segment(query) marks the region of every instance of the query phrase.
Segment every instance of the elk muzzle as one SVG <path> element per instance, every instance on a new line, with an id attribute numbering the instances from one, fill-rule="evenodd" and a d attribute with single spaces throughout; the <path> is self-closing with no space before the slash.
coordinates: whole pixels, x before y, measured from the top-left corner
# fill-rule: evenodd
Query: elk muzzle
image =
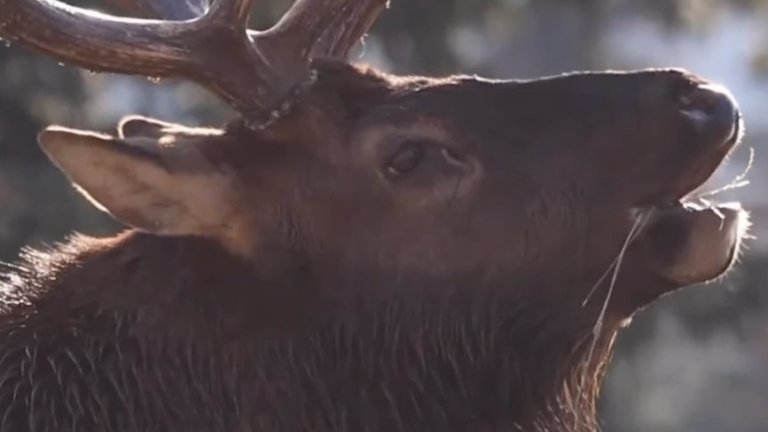
<path id="1" fill-rule="evenodd" d="M 679 101 L 679 111 L 692 130 L 691 142 L 685 143 L 689 151 L 688 164 L 671 184 L 664 197 L 657 205 L 641 213 L 647 217 L 639 242 L 652 272 L 678 287 L 711 280 L 725 273 L 735 261 L 743 238 L 749 225 L 748 216 L 739 203 L 718 204 L 695 196 L 695 192 L 715 171 L 739 142 L 742 126 L 740 113 L 735 98 L 723 87 L 709 83 L 703 83 L 682 94 Z"/>

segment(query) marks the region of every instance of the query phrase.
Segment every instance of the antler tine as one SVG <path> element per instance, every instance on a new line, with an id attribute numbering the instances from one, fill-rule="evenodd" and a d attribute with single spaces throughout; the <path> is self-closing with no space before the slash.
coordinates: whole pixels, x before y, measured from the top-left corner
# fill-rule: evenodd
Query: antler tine
<path id="1" fill-rule="evenodd" d="M 139 13 L 142 17 L 164 19 L 178 21 L 190 20 L 204 15 L 210 6 L 210 0 L 110 0 L 111 3 L 115 4 L 121 8 L 134 13 Z"/>
<path id="2" fill-rule="evenodd" d="M 268 53 L 269 57 L 279 64 L 282 75 L 294 81 L 301 80 L 306 75 L 309 62 L 314 58 L 328 57 L 339 58 L 346 58 L 349 52 L 362 37 L 378 15 L 388 4 L 388 0 L 298 0 L 275 26 L 258 36 L 254 41 L 258 51 Z M 281 51 L 294 53 L 291 57 L 280 56 Z"/>
<path id="3" fill-rule="evenodd" d="M 299 48 L 304 59 L 319 57 L 346 57 L 353 46 L 359 41 L 382 10 L 389 5 L 389 0 L 297 0 L 295 4 L 273 28 L 269 30 L 273 37 L 278 40 L 277 45 Z"/>
<path id="4" fill-rule="evenodd" d="M 215 1 L 211 7 L 206 17 L 212 21 L 218 21 L 225 25 L 229 25 L 236 29 L 236 31 L 244 35 L 247 29 L 247 27 L 253 0 L 223 0 L 219 1 Z"/>

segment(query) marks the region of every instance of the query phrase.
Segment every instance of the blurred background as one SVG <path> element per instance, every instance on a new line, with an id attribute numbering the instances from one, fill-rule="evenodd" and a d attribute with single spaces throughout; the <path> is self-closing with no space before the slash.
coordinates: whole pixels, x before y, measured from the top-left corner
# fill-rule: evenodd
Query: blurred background
<path id="1" fill-rule="evenodd" d="M 392 72 L 424 74 L 474 73 L 499 78 L 527 78 L 579 69 L 624 69 L 663 66 L 683 66 L 727 85 L 741 103 L 747 127 L 745 143 L 711 182 L 711 189 L 726 185 L 747 169 L 753 148 L 753 167 L 746 177 L 752 184 L 720 194 L 742 201 L 752 212 L 754 238 L 741 266 L 722 282 L 686 290 L 668 297 L 640 315 L 622 338 L 605 387 L 601 413 L 605 431 L 768 432 L 768 234 L 768 202 L 768 0 L 392 0 L 390 10 L 384 13 L 356 57 Z M 193 125 L 216 125 L 232 114 L 193 84 L 169 81 L 151 82 L 147 79 L 92 74 L 62 65 L 15 46 L 0 44 L 0 260 L 13 261 L 24 244 L 38 246 L 60 240 L 72 230 L 98 235 L 115 232 L 120 227 L 79 198 L 34 144 L 36 133 L 48 123 L 110 131 L 124 114 L 137 113 Z M 290 0 L 261 0 L 253 19 L 254 28 L 268 27 L 289 6 Z M 102 3 L 82 0 L 70 2 L 110 11 Z"/>

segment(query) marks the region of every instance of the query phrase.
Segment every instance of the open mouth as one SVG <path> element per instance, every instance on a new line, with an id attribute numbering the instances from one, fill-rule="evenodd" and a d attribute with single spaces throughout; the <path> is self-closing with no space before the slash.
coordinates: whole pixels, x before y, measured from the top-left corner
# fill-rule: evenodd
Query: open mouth
<path id="1" fill-rule="evenodd" d="M 693 165 L 685 180 L 673 187 L 666 201 L 645 211 L 646 219 L 639 235 L 641 241 L 647 249 L 651 270 L 659 276 L 680 286 L 709 281 L 722 275 L 730 268 L 738 256 L 740 246 L 749 226 L 748 215 L 738 202 L 718 203 L 711 198 L 715 193 L 697 196 L 697 191 L 714 173 L 740 141 L 742 133 L 742 122 L 732 97 L 726 93 L 717 102 L 726 101 L 731 114 L 727 124 L 723 120 L 723 115 L 715 120 L 721 123 L 712 125 L 711 114 L 705 126 L 715 130 L 713 145 L 707 147 L 704 157 Z M 743 181 L 743 174 L 734 181 Z M 695 117 L 693 121 L 704 121 Z M 697 117 L 704 116 L 696 113 Z"/>
<path id="2" fill-rule="evenodd" d="M 666 279 L 680 286 L 709 281 L 725 273 L 732 265 L 738 256 L 740 246 L 749 226 L 748 215 L 737 202 L 715 204 L 711 202 L 689 201 L 677 206 L 656 209 L 651 215 L 644 233 L 645 241 L 652 245 L 651 250 L 656 256 L 652 270 Z"/>

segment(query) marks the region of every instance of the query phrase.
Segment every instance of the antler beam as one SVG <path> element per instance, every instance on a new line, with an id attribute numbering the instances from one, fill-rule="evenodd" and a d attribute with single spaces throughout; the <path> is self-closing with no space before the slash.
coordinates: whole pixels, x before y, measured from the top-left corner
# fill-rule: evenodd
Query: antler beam
<path id="1" fill-rule="evenodd" d="M 146 18 L 153 18 L 180 21 L 194 19 L 204 15 L 210 6 L 210 0 L 109 0 L 121 8 Z"/>
<path id="2" fill-rule="evenodd" d="M 244 115 L 253 116 L 264 108 L 263 102 L 275 96 L 270 91 L 277 83 L 266 62 L 254 50 L 243 34 L 237 34 L 228 21 L 234 12 L 239 13 L 251 1 L 217 1 L 222 5 L 197 20 L 181 22 L 119 18 L 67 5 L 55 0 L 0 0 L 0 37 L 15 40 L 52 55 L 58 59 L 90 70 L 166 78 L 177 77 L 194 80 L 215 92 Z"/>
<path id="3" fill-rule="evenodd" d="M 282 102 L 294 87 L 306 78 L 310 59 L 318 57 L 344 57 L 367 30 L 389 0 L 298 0 L 278 24 L 264 32 L 247 31 L 247 26 L 252 0 L 215 0 L 209 8 L 207 0 L 113 0 L 155 19 L 120 18 L 67 5 L 55 0 L 0 0 L 0 37 L 16 41 L 52 55 L 58 59 L 90 70 L 168 78 L 178 77 L 192 80 L 213 91 L 248 119 L 259 119 Z"/>

